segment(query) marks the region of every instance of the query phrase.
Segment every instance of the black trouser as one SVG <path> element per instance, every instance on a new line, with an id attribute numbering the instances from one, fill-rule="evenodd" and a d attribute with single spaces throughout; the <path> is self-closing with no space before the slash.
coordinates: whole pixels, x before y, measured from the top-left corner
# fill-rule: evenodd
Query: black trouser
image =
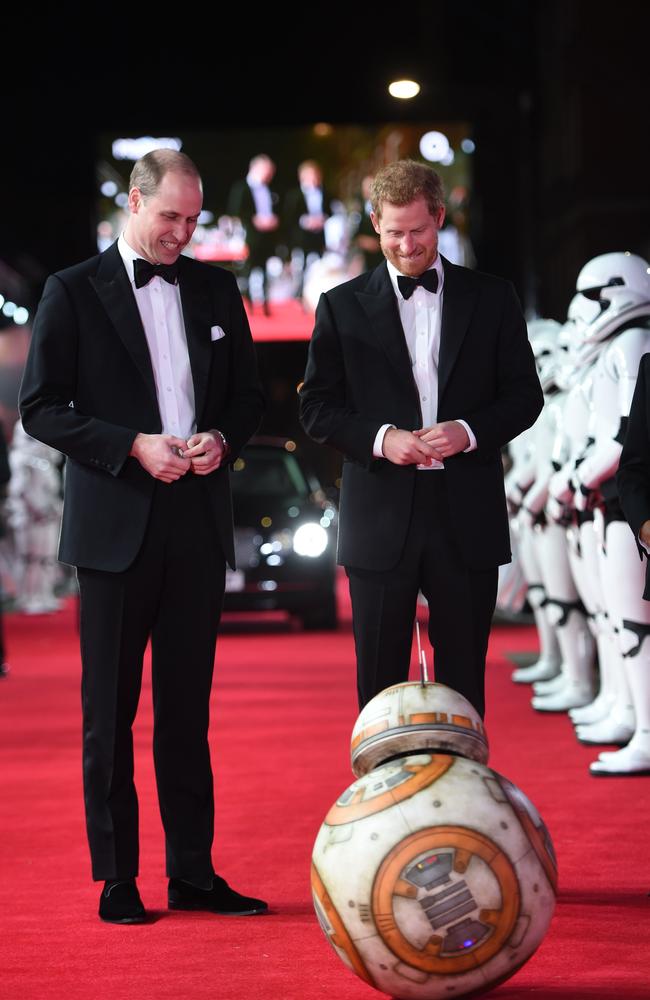
<path id="1" fill-rule="evenodd" d="M 214 821 L 213 783 L 208 744 L 209 705 L 216 639 L 224 591 L 225 563 L 203 481 L 189 473 L 175 484 L 157 483 L 143 545 L 134 563 L 125 572 L 113 573 L 79 568 L 83 723 L 83 756 L 86 817 L 94 880 L 134 877 L 138 872 L 138 803 L 133 777 L 133 726 L 141 687 L 143 654 L 151 636 L 154 719 L 153 749 L 160 810 L 165 831 L 168 876 L 204 879 L 212 873 L 211 852 Z"/>
<path id="2" fill-rule="evenodd" d="M 416 473 L 412 514 L 403 552 L 397 566 L 387 572 L 374 572 L 346 567 L 350 585 L 357 664 L 358 695 L 360 708 L 383 689 L 408 679 L 417 597 L 420 589 L 429 603 L 429 638 L 434 650 L 435 680 L 452 688 L 466 697 L 483 717 L 485 709 L 484 680 L 486 651 L 496 599 L 498 568 L 476 571 L 465 567 L 453 535 L 445 482 L 445 472 L 431 470 Z M 477 498 L 477 517 L 480 517 L 480 498 Z"/>

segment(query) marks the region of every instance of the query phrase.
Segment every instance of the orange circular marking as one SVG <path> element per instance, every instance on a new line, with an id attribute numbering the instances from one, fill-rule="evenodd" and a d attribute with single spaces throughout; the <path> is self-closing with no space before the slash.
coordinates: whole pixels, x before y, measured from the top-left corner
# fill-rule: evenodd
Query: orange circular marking
<path id="1" fill-rule="evenodd" d="M 331 944 L 345 953 L 355 973 L 363 980 L 371 986 L 377 988 L 365 965 L 332 901 L 330 896 L 314 864 L 312 862 L 311 873 L 311 883 L 313 892 L 332 928 L 332 933 L 327 934 Z"/>
<path id="2" fill-rule="evenodd" d="M 557 863 L 553 851 L 552 842 L 548 831 L 540 816 L 541 826 L 537 826 L 522 801 L 510 792 L 511 783 L 503 778 L 501 785 L 511 806 L 514 810 L 527 837 L 542 867 L 555 894 L 557 895 L 558 881 Z"/>
<path id="3" fill-rule="evenodd" d="M 372 912 L 380 935 L 391 952 L 404 962 L 425 972 L 439 974 L 457 974 L 482 966 L 498 952 L 513 930 L 519 915 L 520 895 L 517 877 L 510 861 L 497 845 L 481 833 L 462 827 L 447 826 L 428 828 L 405 838 L 386 856 L 376 875 L 372 892 Z M 445 849 L 454 851 L 454 870 L 464 871 L 472 857 L 478 857 L 492 871 L 501 893 L 501 907 L 493 909 L 481 908 L 479 916 L 482 922 L 492 927 L 493 933 L 478 946 L 459 955 L 444 956 L 440 954 L 443 943 L 442 937 L 433 933 L 424 948 L 418 949 L 403 934 L 394 915 L 393 904 L 395 897 L 404 898 L 403 873 L 420 855 Z"/>
<path id="4" fill-rule="evenodd" d="M 374 793 L 372 785 L 377 782 L 377 770 L 360 780 L 366 784 L 359 784 L 349 802 L 343 804 L 340 800 L 333 805 L 326 816 L 324 823 L 331 826 L 344 825 L 377 813 L 409 798 L 417 792 L 438 780 L 452 765 L 455 758 L 449 755 L 438 754 L 433 756 L 429 764 L 407 763 L 403 769 L 410 775 L 401 783 Z"/>

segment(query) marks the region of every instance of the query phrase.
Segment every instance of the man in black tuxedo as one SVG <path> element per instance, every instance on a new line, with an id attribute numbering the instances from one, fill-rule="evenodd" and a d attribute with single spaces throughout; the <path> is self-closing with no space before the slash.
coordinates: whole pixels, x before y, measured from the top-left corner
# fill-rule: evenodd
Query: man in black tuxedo
<path id="1" fill-rule="evenodd" d="M 520 307 L 509 282 L 449 264 L 437 252 L 438 233 L 444 219 L 443 189 L 437 173 L 413 161 L 401 161 L 379 170 L 372 187 L 373 221 L 386 261 L 372 270 L 323 294 L 319 303 L 300 400 L 301 422 L 309 435 L 344 452 L 338 554 L 350 581 L 360 707 L 382 689 L 407 679 L 417 595 L 420 588 L 429 602 L 429 636 L 435 652 L 435 678 L 464 694 L 483 716 L 485 656 L 496 595 L 498 565 L 511 559 L 500 448 L 536 420 L 543 401 Z"/>
<path id="2" fill-rule="evenodd" d="M 322 172 L 318 163 L 313 160 L 305 160 L 298 166 L 298 178 L 299 186 L 290 190 L 286 195 L 283 222 L 287 230 L 290 249 L 300 249 L 307 258 L 311 253 L 321 256 L 325 249 L 325 224 L 330 214 L 330 199 L 323 186 Z"/>
<path id="3" fill-rule="evenodd" d="M 248 282 L 247 295 L 251 306 L 250 283 L 251 272 L 257 268 L 261 273 L 264 314 L 270 315 L 268 284 L 267 263 L 270 257 L 277 253 L 280 220 L 276 212 L 278 197 L 270 188 L 276 169 L 275 164 L 267 154 L 258 154 L 251 160 L 246 178 L 235 182 L 230 191 L 228 201 L 228 214 L 239 219 L 245 229 L 248 254 L 243 273 Z"/>
<path id="4" fill-rule="evenodd" d="M 382 262 L 384 258 L 380 246 L 379 239 L 372 222 L 372 206 L 370 195 L 373 179 L 373 175 L 365 175 L 362 180 L 359 198 L 359 222 L 358 227 L 352 239 L 352 246 L 363 255 L 364 271 L 375 267 Z"/>
<path id="5" fill-rule="evenodd" d="M 298 166 L 298 178 L 299 186 L 288 191 L 285 200 L 283 214 L 283 224 L 286 229 L 296 283 L 295 298 L 302 300 L 305 273 L 310 265 L 320 259 L 326 249 L 325 232 L 325 224 L 330 214 L 330 199 L 323 186 L 322 172 L 319 164 L 313 160 L 305 160 Z"/>
<path id="6" fill-rule="evenodd" d="M 226 565 L 235 563 L 228 466 L 258 426 L 263 406 L 250 331 L 234 278 L 228 272 L 179 256 L 192 237 L 202 205 L 202 185 L 196 166 L 184 154 L 162 149 L 148 154 L 135 164 L 130 180 L 128 225 L 116 243 L 100 255 L 49 277 L 34 323 L 32 340 L 20 395 L 21 414 L 26 431 L 67 455 L 65 498 L 59 558 L 76 567 L 80 591 L 84 780 L 87 825 L 94 880 L 104 880 L 99 912 L 102 919 L 122 923 L 140 922 L 146 917 L 135 882 L 138 871 L 138 804 L 133 778 L 132 724 L 137 710 L 145 646 L 151 636 L 154 710 L 154 753 L 160 808 L 165 831 L 170 908 L 245 914 L 265 911 L 265 902 L 236 893 L 212 870 L 213 785 L 208 742 L 209 700 Z"/>

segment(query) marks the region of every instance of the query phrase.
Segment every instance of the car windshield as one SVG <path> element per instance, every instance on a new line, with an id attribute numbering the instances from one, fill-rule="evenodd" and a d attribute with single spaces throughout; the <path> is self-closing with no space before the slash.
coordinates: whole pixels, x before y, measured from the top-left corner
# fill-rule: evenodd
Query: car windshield
<path id="1" fill-rule="evenodd" d="M 249 446 L 233 464 L 232 489 L 235 497 L 270 497 L 291 500 L 306 500 L 310 493 L 309 485 L 294 455 L 282 449 Z"/>

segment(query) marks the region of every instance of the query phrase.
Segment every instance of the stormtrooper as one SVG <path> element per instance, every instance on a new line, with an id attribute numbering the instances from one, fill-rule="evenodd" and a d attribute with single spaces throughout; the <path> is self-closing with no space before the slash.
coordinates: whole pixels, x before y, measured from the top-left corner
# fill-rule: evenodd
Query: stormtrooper
<path id="1" fill-rule="evenodd" d="M 547 396 L 547 403 L 539 422 L 535 481 L 525 496 L 519 519 L 522 524 L 533 524 L 538 558 L 546 593 L 545 608 L 548 619 L 554 628 L 561 654 L 561 670 L 552 678 L 534 683 L 533 707 L 539 711 L 565 711 L 588 703 L 593 699 L 595 683 L 595 644 L 589 628 L 587 613 L 576 582 L 566 541 L 566 527 L 563 520 L 555 521 L 546 515 L 546 507 L 549 500 L 549 484 L 554 471 L 565 461 L 568 447 L 565 423 L 566 389 L 561 387 L 560 373 L 566 369 L 569 342 L 575 321 L 569 317 L 558 335 L 555 351 L 543 367 L 540 377 Z"/>
<path id="2" fill-rule="evenodd" d="M 540 650 L 539 658 L 532 665 L 519 668 L 513 672 L 512 679 L 518 683 L 529 683 L 554 677 L 560 671 L 561 657 L 555 630 L 549 618 L 546 600 L 547 596 L 543 582 L 538 553 L 539 543 L 538 533 L 534 529 L 531 518 L 518 517 L 526 496 L 536 479 L 538 442 L 544 450 L 543 414 L 537 422 L 512 442 L 509 450 L 512 464 L 505 481 L 506 497 L 510 513 L 510 525 L 513 547 L 527 585 L 527 599 L 533 614 L 538 635 Z M 535 319 L 528 324 L 528 334 L 540 377 L 546 379 L 546 373 L 553 360 L 560 323 L 551 319 Z"/>
<path id="3" fill-rule="evenodd" d="M 601 719 L 590 715 L 576 727 L 581 742 L 626 744 L 618 751 L 602 752 L 589 768 L 593 775 L 650 773 L 650 606 L 643 598 L 645 575 L 634 536 L 627 525 L 619 500 L 615 476 L 621 455 L 640 359 L 650 348 L 650 278 L 647 261 L 630 253 L 609 253 L 597 257 L 584 266 L 577 279 L 577 292 L 599 306 L 596 316 L 582 328 L 585 354 L 602 344 L 593 372 L 593 379 L 589 443 L 572 479 L 577 511 L 593 508 L 595 529 L 599 537 L 597 556 L 603 599 L 615 641 L 608 664 L 612 708 Z M 600 708 L 605 712 L 608 701 L 603 697 Z"/>
<path id="4" fill-rule="evenodd" d="M 564 461 L 551 477 L 548 484 L 549 496 L 546 507 L 547 518 L 565 527 L 569 562 L 576 587 L 588 614 L 588 622 L 596 641 L 601 672 L 601 687 L 597 698 L 588 704 L 571 708 L 569 714 L 574 722 L 590 722 L 605 717 L 612 708 L 609 664 L 612 658 L 613 636 L 601 586 L 598 559 L 598 538 L 596 534 L 593 509 L 575 510 L 573 476 L 589 444 L 590 424 L 592 420 L 593 378 L 597 358 L 604 345 L 598 343 L 585 350 L 583 329 L 599 312 L 598 305 L 577 294 L 568 309 L 571 322 L 564 325 L 569 347 L 567 362 L 556 376 L 558 383 L 566 389 L 562 433 L 566 436 L 562 448 L 565 454 Z M 561 450 L 556 442 L 555 453 Z M 541 682 L 536 688 L 542 690 Z"/>
<path id="5" fill-rule="evenodd" d="M 59 453 L 28 435 L 19 420 L 15 425 L 9 456 L 11 472 L 7 501 L 8 519 L 13 532 L 16 554 L 16 581 L 17 605 L 25 614 L 41 614 L 59 610 L 60 603 L 55 594 L 55 586 L 58 577 L 57 546 L 62 506 L 59 464 Z"/>

